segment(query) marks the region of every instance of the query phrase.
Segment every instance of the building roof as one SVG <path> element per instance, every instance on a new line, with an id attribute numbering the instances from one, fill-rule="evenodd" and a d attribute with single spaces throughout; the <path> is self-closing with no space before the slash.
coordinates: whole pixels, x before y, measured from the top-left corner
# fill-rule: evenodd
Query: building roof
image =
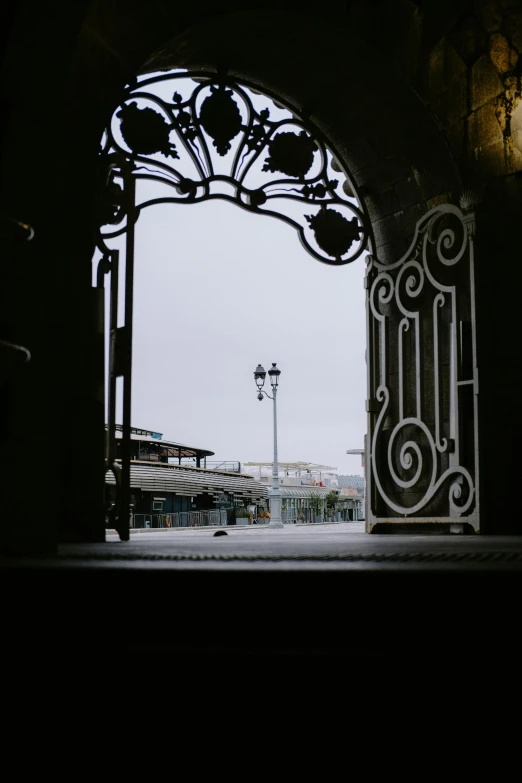
<path id="1" fill-rule="evenodd" d="M 308 486 L 294 487 L 282 486 L 280 487 L 282 498 L 287 499 L 293 498 L 298 499 L 310 499 L 313 495 L 318 496 L 325 497 L 332 491 L 332 487 L 312 487 Z M 353 501 L 362 500 L 362 495 L 353 490 L 353 494 L 347 495 L 343 495 L 342 490 L 339 494 L 339 501 L 346 501 L 351 500 Z"/>
<path id="2" fill-rule="evenodd" d="M 304 471 L 308 470 L 336 471 L 336 467 L 329 466 L 306 462 L 284 462 L 278 461 L 279 468 L 300 470 Z M 274 462 L 246 462 L 242 465 L 254 467 L 272 467 Z"/>
<path id="3" fill-rule="evenodd" d="M 362 492 L 364 489 L 364 477 L 359 475 L 337 475 L 338 483 L 338 488 L 340 489 L 347 488 L 351 489 L 355 489 Z"/>
<path id="4" fill-rule="evenodd" d="M 280 487 L 282 498 L 287 498 L 308 499 L 314 495 L 326 496 L 332 489 L 331 487 L 316 487 L 308 486 L 294 487 L 282 486 Z"/>
<path id="5" fill-rule="evenodd" d="M 212 456 L 216 453 L 211 450 L 163 439 L 162 433 L 158 433 L 151 431 L 142 430 L 137 428 L 131 428 L 131 440 L 152 443 L 160 446 L 167 456 L 178 457 L 201 457 Z M 123 436 L 122 425 L 117 424 L 115 430 L 115 437 L 120 440 Z"/>
<path id="6" fill-rule="evenodd" d="M 260 502 L 265 501 L 268 496 L 268 487 L 249 476 L 168 464 L 152 464 L 148 462 L 131 461 L 131 488 L 141 489 L 145 491 L 156 492 L 170 492 L 183 496 L 195 496 L 203 494 L 209 494 L 217 496 L 224 492 L 232 493 L 236 496 Z M 115 481 L 113 474 L 109 471 L 106 475 L 106 483 L 114 485 Z"/>

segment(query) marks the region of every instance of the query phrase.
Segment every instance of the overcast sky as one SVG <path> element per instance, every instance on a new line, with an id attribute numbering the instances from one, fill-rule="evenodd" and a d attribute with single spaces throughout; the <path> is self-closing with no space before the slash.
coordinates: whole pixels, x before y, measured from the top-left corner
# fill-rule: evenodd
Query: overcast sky
<path id="1" fill-rule="evenodd" d="M 348 448 L 362 448 L 366 425 L 365 402 L 366 397 L 364 275 L 365 256 L 346 266 L 334 267 L 318 262 L 303 249 L 294 228 L 274 218 L 251 214 L 223 200 L 193 205 L 155 205 L 142 211 L 136 230 L 132 425 L 162 432 L 165 438 L 210 449 L 218 460 L 269 461 L 273 458 L 273 404 L 268 398 L 259 403 L 252 373 L 259 362 L 268 370 L 275 361 L 281 371 L 278 399 L 278 441 L 280 461 L 307 461 L 333 466 L 341 473 L 363 473 L 359 456 L 345 455 Z M 123 247 L 120 239 L 110 245 Z M 268 378 L 264 388 L 271 391 Z"/>

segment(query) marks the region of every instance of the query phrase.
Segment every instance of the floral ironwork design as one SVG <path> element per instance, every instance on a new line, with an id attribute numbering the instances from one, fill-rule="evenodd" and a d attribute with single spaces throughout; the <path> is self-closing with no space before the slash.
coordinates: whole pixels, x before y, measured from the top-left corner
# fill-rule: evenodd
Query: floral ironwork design
<path id="1" fill-rule="evenodd" d="M 267 158 L 263 167 L 263 171 L 280 172 L 296 178 L 304 177 L 312 167 L 316 150 L 313 140 L 304 130 L 298 134 L 289 132 L 277 134 L 268 146 L 269 157 Z"/>
<path id="2" fill-rule="evenodd" d="M 348 252 L 353 242 L 359 238 L 361 232 L 357 220 L 354 218 L 349 221 L 341 214 L 335 210 L 331 209 L 322 208 L 317 214 L 312 216 L 305 216 L 313 230 L 318 244 L 328 255 L 334 257 L 340 262 L 342 256 Z"/>
<path id="3" fill-rule="evenodd" d="M 313 256 L 327 264 L 339 265 L 355 261 L 368 246 L 369 223 L 348 173 L 338 164 L 339 157 L 326 143 L 320 132 L 294 109 L 283 109 L 279 98 L 270 106 L 270 97 L 255 95 L 254 88 L 221 75 L 215 76 L 205 72 L 189 73 L 177 72 L 159 76 L 145 77 L 129 86 L 121 106 L 114 114 L 104 139 L 101 155 L 111 161 L 113 174 L 104 199 L 107 208 L 100 210 L 102 224 L 100 242 L 126 232 L 128 219 L 137 220 L 142 209 L 155 203 L 198 202 L 216 198 L 232 201 L 247 210 L 277 217 L 295 228 L 303 245 Z M 169 191 L 125 211 L 121 206 L 123 199 L 116 189 L 129 187 L 128 172 L 137 181 L 153 181 Z"/>
<path id="4" fill-rule="evenodd" d="M 232 90 L 213 86 L 211 90 L 211 95 L 204 100 L 200 112 L 200 121 L 202 126 L 212 139 L 218 153 L 223 157 L 231 148 L 231 142 L 238 134 L 242 128 L 241 117 L 238 105 L 232 98 Z"/>
<path id="5" fill-rule="evenodd" d="M 135 101 L 122 105 L 117 115 L 121 122 L 121 130 L 124 140 L 132 151 L 144 155 L 153 154 L 159 152 L 174 158 L 179 158 L 175 145 L 170 143 L 169 137 L 171 129 L 169 125 L 159 113 L 150 108 L 139 108 Z"/>

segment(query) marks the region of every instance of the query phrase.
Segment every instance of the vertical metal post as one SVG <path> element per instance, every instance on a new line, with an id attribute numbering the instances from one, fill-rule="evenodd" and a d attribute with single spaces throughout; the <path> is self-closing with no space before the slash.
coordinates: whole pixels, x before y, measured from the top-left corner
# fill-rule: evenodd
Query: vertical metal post
<path id="1" fill-rule="evenodd" d="M 122 352 L 123 368 L 123 411 L 122 452 L 122 485 L 120 514 L 118 520 L 118 532 L 121 540 L 129 540 L 130 490 L 131 426 L 132 356 L 133 303 L 134 255 L 135 231 L 135 182 L 131 168 L 126 168 L 124 175 L 125 191 L 128 213 L 128 222 L 126 234 L 125 300 L 124 348 Z"/>
<path id="2" fill-rule="evenodd" d="M 283 524 L 281 518 L 281 510 L 282 500 L 281 491 L 279 486 L 278 465 L 277 434 L 277 406 L 276 402 L 277 394 L 277 386 L 273 386 L 273 419 L 274 441 L 274 456 L 272 476 L 272 486 L 270 494 L 270 518 L 269 527 L 276 528 L 282 528 Z"/>
<path id="3" fill-rule="evenodd" d="M 111 250 L 111 277 L 110 300 L 110 329 L 109 352 L 109 389 L 108 412 L 108 428 L 106 450 L 107 466 L 111 467 L 114 465 L 116 457 L 116 439 L 115 435 L 116 415 L 116 387 L 115 344 L 117 332 L 118 308 L 119 266 L 119 250 Z"/>

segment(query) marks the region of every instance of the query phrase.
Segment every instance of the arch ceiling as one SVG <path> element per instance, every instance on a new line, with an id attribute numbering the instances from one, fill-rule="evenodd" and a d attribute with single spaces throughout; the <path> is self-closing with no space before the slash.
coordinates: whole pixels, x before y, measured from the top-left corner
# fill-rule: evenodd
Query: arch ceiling
<path id="1" fill-rule="evenodd" d="M 113 30 L 113 39 L 105 33 L 104 46 L 118 51 L 118 64 L 111 58 L 111 72 L 96 74 L 92 84 L 100 114 L 81 118 L 91 128 L 97 143 L 115 108 L 123 99 L 122 84 L 130 82 L 136 72 L 147 73 L 176 68 L 197 69 L 215 73 L 217 69 L 226 69 L 229 76 L 258 86 L 260 91 L 275 95 L 313 122 L 337 150 L 364 202 L 373 223 L 376 247 L 395 254 L 406 248 L 410 234 L 420 216 L 431 207 L 430 201 L 460 186 L 455 161 L 431 112 L 399 73 L 391 67 L 387 57 L 361 37 L 360 32 L 335 25 L 323 18 L 266 8 L 254 11 L 223 12 L 194 23 L 170 39 L 164 31 L 149 30 L 147 35 L 123 35 Z M 76 65 L 86 67 L 80 52 L 92 44 L 93 29 L 98 21 L 93 18 L 84 24 L 75 57 Z M 398 186 L 407 192 L 404 199 L 398 199 L 393 189 Z"/>

